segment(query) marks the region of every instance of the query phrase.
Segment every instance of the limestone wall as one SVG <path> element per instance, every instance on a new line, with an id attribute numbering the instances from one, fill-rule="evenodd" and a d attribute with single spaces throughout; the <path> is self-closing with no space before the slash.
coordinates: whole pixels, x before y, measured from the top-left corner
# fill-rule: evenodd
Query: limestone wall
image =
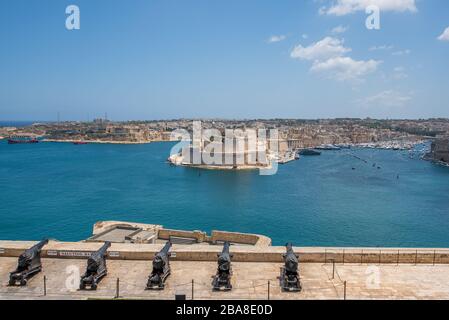
<path id="1" fill-rule="evenodd" d="M 164 229 L 160 229 L 158 232 L 158 239 L 169 240 L 171 236 L 172 237 L 178 237 L 185 238 L 194 239 L 198 242 L 203 242 L 207 240 L 207 235 L 205 232 L 199 231 L 188 231 L 180 230 Z"/>
<path id="2" fill-rule="evenodd" d="M 213 230 L 210 238 L 212 242 L 219 241 L 227 241 L 241 244 L 245 244 L 261 246 L 271 246 L 271 239 L 267 237 L 259 235 L 250 234 L 242 233 L 238 233 L 218 231 Z"/>
<path id="3" fill-rule="evenodd" d="M 365 264 L 449 264 L 449 249 L 409 249 L 375 248 L 341 248 L 295 247 L 295 251 L 300 257 L 300 261 L 304 263 L 342 263 Z M 284 247 L 267 247 L 238 245 L 230 247 L 234 262 L 283 262 L 282 254 L 286 251 Z M 42 249 L 42 257 L 59 258 L 86 258 L 94 251 L 101 247 L 101 243 L 73 242 L 61 242 L 51 241 Z M 134 260 L 151 260 L 156 252 L 162 248 L 164 244 L 129 244 L 113 243 L 108 251 L 109 259 Z M 221 246 L 199 244 L 193 245 L 172 245 L 172 259 L 182 261 L 216 261 L 218 253 L 222 250 Z M 37 242 L 17 241 L 0 241 L 0 257 L 17 257 L 26 249 Z"/>
<path id="4" fill-rule="evenodd" d="M 265 236 L 254 234 L 250 234 L 234 232 L 218 231 L 212 231 L 211 236 L 208 236 L 206 232 L 196 230 L 192 231 L 168 229 L 164 229 L 161 225 L 144 224 L 116 221 L 98 221 L 93 228 L 93 235 L 97 235 L 102 233 L 115 227 L 129 227 L 140 228 L 144 230 L 150 230 L 154 231 L 159 239 L 168 240 L 172 237 L 176 237 L 192 239 L 199 243 L 205 242 L 228 241 L 235 243 L 262 246 L 271 246 L 271 239 Z"/>
<path id="5" fill-rule="evenodd" d="M 161 239 L 168 240 L 172 237 L 180 237 L 184 238 L 195 239 L 198 243 L 205 242 L 227 241 L 235 243 L 259 246 L 271 246 L 271 239 L 265 236 L 252 234 L 241 233 L 221 231 L 213 230 L 210 237 L 205 232 L 199 231 L 187 231 L 181 230 L 163 229 L 158 230 L 158 238 Z"/>
<path id="6" fill-rule="evenodd" d="M 139 228 L 145 230 L 155 230 L 155 231 L 162 228 L 162 226 L 160 225 L 149 224 L 135 223 L 130 222 L 114 221 L 99 221 L 94 224 L 93 229 L 93 235 L 97 235 L 113 228 L 116 227 L 122 226 L 123 227 L 128 227 Z"/>

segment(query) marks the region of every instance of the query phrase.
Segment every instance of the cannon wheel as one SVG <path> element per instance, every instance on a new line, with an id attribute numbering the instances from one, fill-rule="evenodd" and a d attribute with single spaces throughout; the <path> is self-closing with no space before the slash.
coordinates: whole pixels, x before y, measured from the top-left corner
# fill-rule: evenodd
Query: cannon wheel
<path id="1" fill-rule="evenodd" d="M 92 283 L 91 288 L 91 290 L 96 290 L 97 288 L 97 284 L 96 283 Z"/>
<path id="2" fill-rule="evenodd" d="M 15 280 L 11 279 L 9 281 L 9 286 L 15 286 L 16 282 Z"/>
<path id="3" fill-rule="evenodd" d="M 20 282 L 20 286 L 26 286 L 27 282 L 27 280 L 25 279 L 21 279 Z"/>

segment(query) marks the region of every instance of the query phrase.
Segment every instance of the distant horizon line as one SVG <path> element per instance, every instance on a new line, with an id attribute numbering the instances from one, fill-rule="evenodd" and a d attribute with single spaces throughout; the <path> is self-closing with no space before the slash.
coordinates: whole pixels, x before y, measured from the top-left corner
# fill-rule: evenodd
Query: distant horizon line
<path id="1" fill-rule="evenodd" d="M 357 117 L 345 117 L 323 118 L 253 118 L 209 118 L 205 117 L 203 118 L 176 118 L 154 119 L 143 119 L 121 120 L 106 119 L 102 118 L 97 118 L 88 121 L 84 120 L 14 120 L 0 120 L 0 123 L 11 123 L 15 122 L 20 123 L 61 123 L 74 122 L 85 123 L 92 122 L 97 119 L 106 120 L 112 122 L 141 122 L 174 121 L 261 121 L 284 120 L 299 120 L 306 121 L 329 120 L 375 120 L 386 121 L 393 120 L 397 121 L 404 120 L 414 121 L 423 120 L 449 120 L 449 117 L 440 117 L 418 118 L 381 118 L 367 117 L 363 118 Z"/>

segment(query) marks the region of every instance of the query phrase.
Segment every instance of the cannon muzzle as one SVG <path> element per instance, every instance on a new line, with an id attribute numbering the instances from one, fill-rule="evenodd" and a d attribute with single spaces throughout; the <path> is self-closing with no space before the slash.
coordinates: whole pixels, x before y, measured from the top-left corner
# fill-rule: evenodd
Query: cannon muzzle
<path id="1" fill-rule="evenodd" d="M 30 247 L 30 250 L 34 249 L 41 250 L 47 243 L 48 245 L 49 239 L 44 239 L 39 242 L 40 243 L 35 244 L 31 249 Z"/>
<path id="2" fill-rule="evenodd" d="M 172 243 L 169 241 L 166 242 L 166 243 L 159 253 L 164 253 L 162 254 L 168 255 L 169 253 L 170 247 L 171 249 Z"/>

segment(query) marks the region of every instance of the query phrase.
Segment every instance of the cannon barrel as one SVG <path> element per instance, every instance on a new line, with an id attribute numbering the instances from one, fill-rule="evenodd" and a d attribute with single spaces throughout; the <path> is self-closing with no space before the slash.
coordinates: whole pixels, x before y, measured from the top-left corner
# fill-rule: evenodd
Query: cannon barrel
<path id="1" fill-rule="evenodd" d="M 170 249 L 172 245 L 173 244 L 169 241 L 167 241 L 163 248 L 160 250 L 159 254 L 162 254 L 160 253 L 167 255 L 168 255 Z"/>
<path id="2" fill-rule="evenodd" d="M 48 245 L 49 239 L 44 239 L 42 240 L 38 243 L 31 247 L 29 250 L 41 250 L 47 243 Z"/>
<path id="3" fill-rule="evenodd" d="M 218 261 L 219 269 L 222 271 L 226 271 L 230 269 L 231 260 L 230 247 L 230 243 L 226 241 L 224 244 L 223 248 L 222 253 L 218 255 Z"/>
<path id="4" fill-rule="evenodd" d="M 286 246 L 287 251 L 287 255 L 293 253 L 293 247 L 292 243 L 287 243 Z"/>
<path id="5" fill-rule="evenodd" d="M 47 239 L 43 239 L 38 243 L 34 245 L 30 248 L 24 251 L 19 257 L 18 262 L 20 267 L 25 267 L 26 264 L 30 263 L 33 258 L 39 255 L 42 248 L 47 244 L 49 240 Z"/>
<path id="6" fill-rule="evenodd" d="M 298 259 L 297 255 L 294 253 L 292 244 L 291 243 L 287 243 L 286 246 L 287 251 L 285 255 L 284 256 L 286 270 L 289 272 L 297 272 L 299 262 Z"/>
<path id="7" fill-rule="evenodd" d="M 22 256 L 31 258 L 31 257 L 37 253 L 39 253 L 43 247 L 47 244 L 49 240 L 47 239 L 43 239 L 38 243 L 34 245 L 30 248 L 24 251 L 21 255 Z"/>
<path id="8" fill-rule="evenodd" d="M 91 255 L 88 260 L 88 266 L 94 267 L 94 265 L 98 265 L 101 260 L 103 260 L 107 250 L 111 245 L 111 243 L 109 242 L 105 242 L 103 246 Z"/>
<path id="9" fill-rule="evenodd" d="M 164 266 L 168 263 L 169 251 L 172 245 L 171 241 L 167 241 L 167 242 L 161 250 L 156 254 L 154 259 L 153 262 L 153 268 L 155 272 L 163 270 Z"/>
<path id="10" fill-rule="evenodd" d="M 106 241 L 102 247 L 97 251 L 100 255 L 104 256 L 107 250 L 111 245 L 111 243 L 112 242 Z"/>
<path id="11" fill-rule="evenodd" d="M 226 241 L 223 246 L 222 254 L 226 254 L 225 253 L 229 254 L 230 248 L 230 242 Z"/>

